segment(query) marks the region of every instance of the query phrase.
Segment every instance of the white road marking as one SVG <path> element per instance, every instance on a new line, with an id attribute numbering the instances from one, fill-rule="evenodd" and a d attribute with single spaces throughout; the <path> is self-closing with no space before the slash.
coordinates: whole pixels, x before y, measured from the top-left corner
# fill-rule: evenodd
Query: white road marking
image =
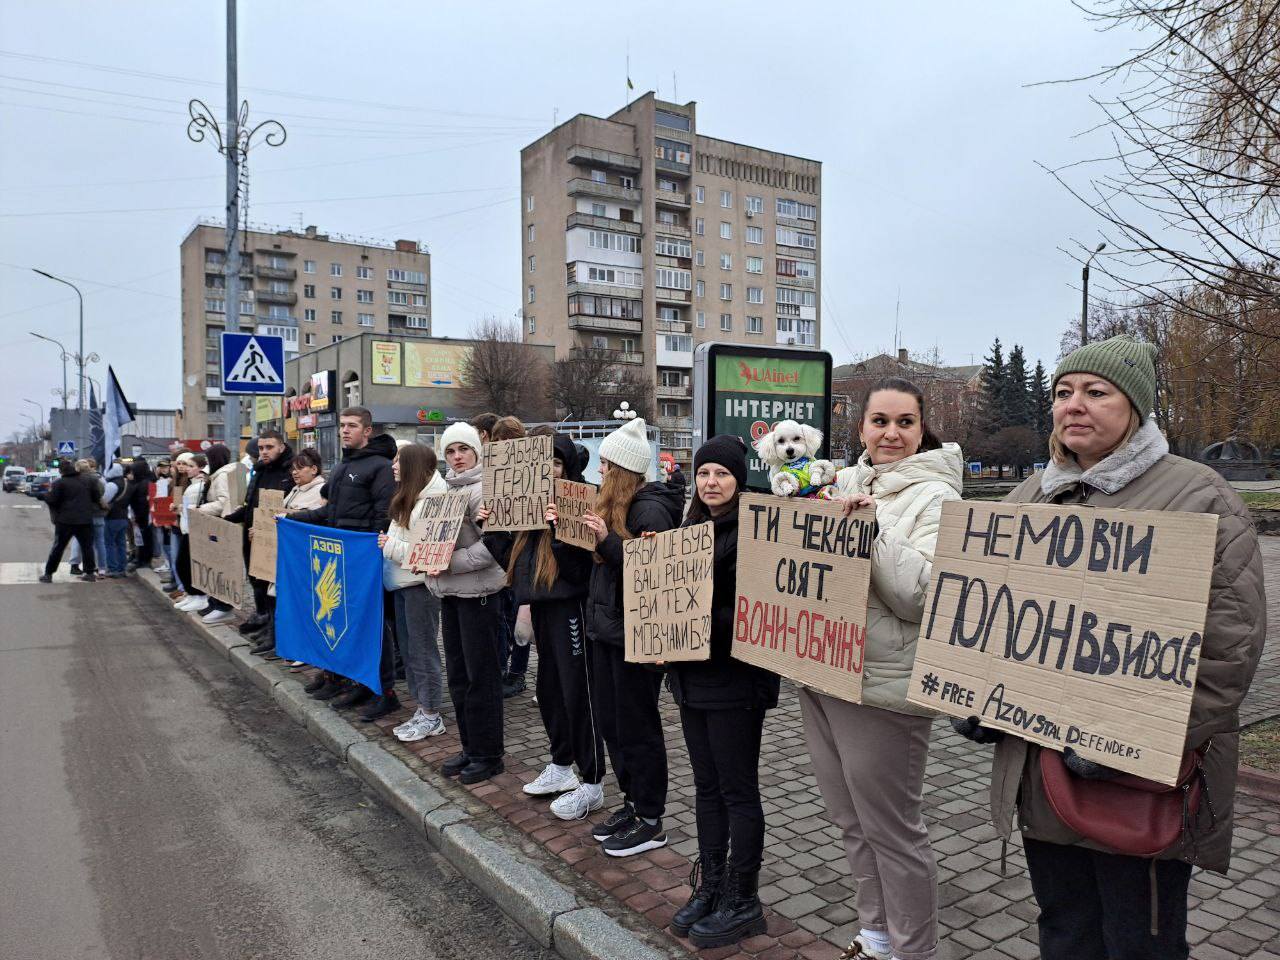
<path id="1" fill-rule="evenodd" d="M 38 577 L 44 573 L 44 562 L 5 562 L 0 564 L 0 585 L 31 584 L 38 583 Z M 69 565 L 63 564 L 54 574 L 53 583 L 81 582 L 69 573 Z"/>

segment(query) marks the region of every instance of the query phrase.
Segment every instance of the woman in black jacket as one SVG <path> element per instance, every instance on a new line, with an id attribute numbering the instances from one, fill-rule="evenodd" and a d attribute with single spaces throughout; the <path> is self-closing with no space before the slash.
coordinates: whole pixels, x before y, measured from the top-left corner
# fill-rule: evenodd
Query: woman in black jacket
<path id="1" fill-rule="evenodd" d="M 598 541 L 589 581 L 585 624 L 592 647 L 591 697 L 602 734 L 624 798 L 623 806 L 591 831 L 609 856 L 624 857 L 665 846 L 667 839 L 662 823 L 667 789 L 667 756 L 658 704 L 662 671 L 625 661 L 622 594 L 623 540 L 672 529 L 679 524 L 684 498 L 684 484 L 644 482 L 653 458 L 644 420 L 636 418 L 606 437 L 599 448 L 602 482 L 594 512 L 587 512 L 583 519 Z"/>
<path id="2" fill-rule="evenodd" d="M 736 581 L 739 497 L 747 481 L 746 447 L 738 437 L 723 434 L 704 443 L 694 456 L 695 491 L 684 526 L 712 521 L 714 532 L 711 658 L 707 661 L 674 663 L 669 666 L 670 687 L 677 702 L 694 777 L 699 859 L 691 876 L 692 896 L 672 919 L 671 928 L 700 949 L 727 945 L 766 931 L 766 922 L 756 890 L 766 828 L 757 779 L 764 713 L 778 704 L 779 676 L 731 658 Z"/>
<path id="3" fill-rule="evenodd" d="M 562 820 L 581 820 L 603 805 L 604 747 L 590 700 L 590 651 L 586 640 L 583 610 L 592 564 L 592 553 L 555 539 L 556 507 L 553 501 L 546 514 L 550 529 L 516 535 L 506 567 L 516 606 L 529 604 L 538 658 L 536 698 L 550 744 L 551 760 L 539 777 L 522 788 L 531 796 L 556 796 L 550 810 Z M 583 478 L 576 449 L 568 435 L 553 434 L 555 477 L 581 483 Z"/>
<path id="4" fill-rule="evenodd" d="M 40 582 L 49 583 L 61 560 L 67 544 L 74 538 L 80 547 L 83 573 L 82 579 L 90 582 L 96 580 L 93 528 L 92 524 L 96 499 L 96 484 L 77 470 L 74 460 L 64 459 L 59 464 L 60 476 L 44 499 L 48 506 L 55 529 L 55 540 L 46 563 L 43 575 L 39 577 Z"/>

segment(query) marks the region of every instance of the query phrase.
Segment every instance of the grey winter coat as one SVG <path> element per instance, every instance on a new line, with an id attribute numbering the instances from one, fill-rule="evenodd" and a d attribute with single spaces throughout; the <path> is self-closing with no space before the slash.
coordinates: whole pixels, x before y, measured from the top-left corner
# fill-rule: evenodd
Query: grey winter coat
<path id="1" fill-rule="evenodd" d="M 461 528 L 448 570 L 437 576 L 427 576 L 426 581 L 429 590 L 434 596 L 483 597 L 498 593 L 506 584 L 506 573 L 490 553 L 483 540 L 481 530 L 475 519 L 476 515 L 483 503 L 482 485 L 483 465 L 478 465 L 460 474 L 447 473 L 445 481 L 451 492 L 465 490 L 469 496 L 468 515 Z"/>

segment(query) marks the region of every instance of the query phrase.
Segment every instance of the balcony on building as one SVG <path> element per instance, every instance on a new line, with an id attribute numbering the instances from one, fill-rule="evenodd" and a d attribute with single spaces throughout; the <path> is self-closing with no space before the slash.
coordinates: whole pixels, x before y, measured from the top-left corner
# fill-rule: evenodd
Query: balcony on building
<path id="1" fill-rule="evenodd" d="M 292 306 L 297 304 L 297 294 L 291 291 L 283 292 L 275 292 L 264 289 L 259 289 L 255 291 L 255 298 L 257 302 L 267 304 L 278 304 Z"/>
<path id="2" fill-rule="evenodd" d="M 673 191 L 655 188 L 654 193 L 655 203 L 661 206 L 687 210 L 690 208 L 690 196 L 688 192 L 680 191 Z"/>
<path id="3" fill-rule="evenodd" d="M 642 321 L 637 319 L 627 319 L 580 314 L 568 316 L 568 327 L 573 330 L 637 334 L 642 332 Z"/>
<path id="4" fill-rule="evenodd" d="M 686 334 L 678 335 L 657 334 L 655 348 L 655 364 L 659 367 L 689 369 L 693 368 L 693 346 L 692 337 Z"/>
<path id="5" fill-rule="evenodd" d="M 597 216 L 588 213 L 576 212 L 566 218 L 566 229 L 571 229 L 575 227 L 582 227 L 607 230 L 639 236 L 643 236 L 643 228 L 639 222 L 627 221 L 617 218 Z"/>
<path id="6" fill-rule="evenodd" d="M 569 163 L 597 169 L 604 168 L 632 174 L 641 172 L 641 162 L 638 156 L 623 154 L 599 148 L 578 144 L 574 144 L 568 151 L 567 158 Z"/>
<path id="7" fill-rule="evenodd" d="M 258 278 L 265 279 L 283 280 L 292 281 L 296 279 L 297 273 L 295 268 L 284 268 L 261 265 L 254 267 L 254 272 Z"/>
<path id="8" fill-rule="evenodd" d="M 639 287 L 629 287 L 587 282 L 578 282 L 570 278 L 567 284 L 567 295 L 582 294 L 617 297 L 639 300 L 643 298 L 643 289 Z"/>
<path id="9" fill-rule="evenodd" d="M 431 337 L 431 327 L 430 322 L 427 318 L 396 314 L 388 314 L 388 328 L 391 333 L 408 336 L 421 337 Z M 424 326 L 422 320 L 426 321 Z"/>
<path id="10" fill-rule="evenodd" d="M 570 351 L 571 356 L 576 358 L 589 357 L 602 357 L 615 363 L 638 364 L 643 364 L 645 355 L 641 352 L 629 352 L 617 349 L 604 349 L 587 346 L 573 346 Z"/>
<path id="11" fill-rule="evenodd" d="M 662 287 L 655 287 L 655 297 L 657 301 L 662 302 L 688 305 L 691 301 L 690 292 L 686 290 L 681 290 Z"/>
<path id="12" fill-rule="evenodd" d="M 567 183 L 567 193 L 571 196 L 586 196 L 626 203 L 639 203 L 641 199 L 641 191 L 637 189 L 624 187 L 618 184 L 608 183 L 603 183 L 586 178 L 572 178 Z"/>
<path id="13" fill-rule="evenodd" d="M 655 329 L 660 334 L 664 333 L 689 335 L 692 333 L 690 321 L 682 320 L 670 320 L 658 318 L 654 323 Z"/>
<path id="14" fill-rule="evenodd" d="M 691 416 L 684 416 L 670 417 L 658 416 L 655 421 L 655 425 L 661 430 L 686 431 L 692 429 L 693 419 Z"/>
<path id="15" fill-rule="evenodd" d="M 659 383 L 655 388 L 656 398 L 663 399 L 685 400 L 691 399 L 692 391 L 691 385 L 687 384 L 675 385 L 666 385 Z"/>
<path id="16" fill-rule="evenodd" d="M 655 158 L 655 166 L 657 170 L 683 176 L 687 176 L 691 175 L 691 164 L 682 163 L 664 158 Z"/>

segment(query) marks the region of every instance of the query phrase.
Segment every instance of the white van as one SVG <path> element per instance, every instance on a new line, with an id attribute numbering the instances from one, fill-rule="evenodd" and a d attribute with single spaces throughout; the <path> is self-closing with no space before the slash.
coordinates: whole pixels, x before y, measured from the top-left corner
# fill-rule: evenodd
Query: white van
<path id="1" fill-rule="evenodd" d="M 8 466 L 4 468 L 3 481 L 3 492 L 12 492 L 17 490 L 20 483 L 25 479 L 27 471 L 24 467 L 18 466 Z"/>

